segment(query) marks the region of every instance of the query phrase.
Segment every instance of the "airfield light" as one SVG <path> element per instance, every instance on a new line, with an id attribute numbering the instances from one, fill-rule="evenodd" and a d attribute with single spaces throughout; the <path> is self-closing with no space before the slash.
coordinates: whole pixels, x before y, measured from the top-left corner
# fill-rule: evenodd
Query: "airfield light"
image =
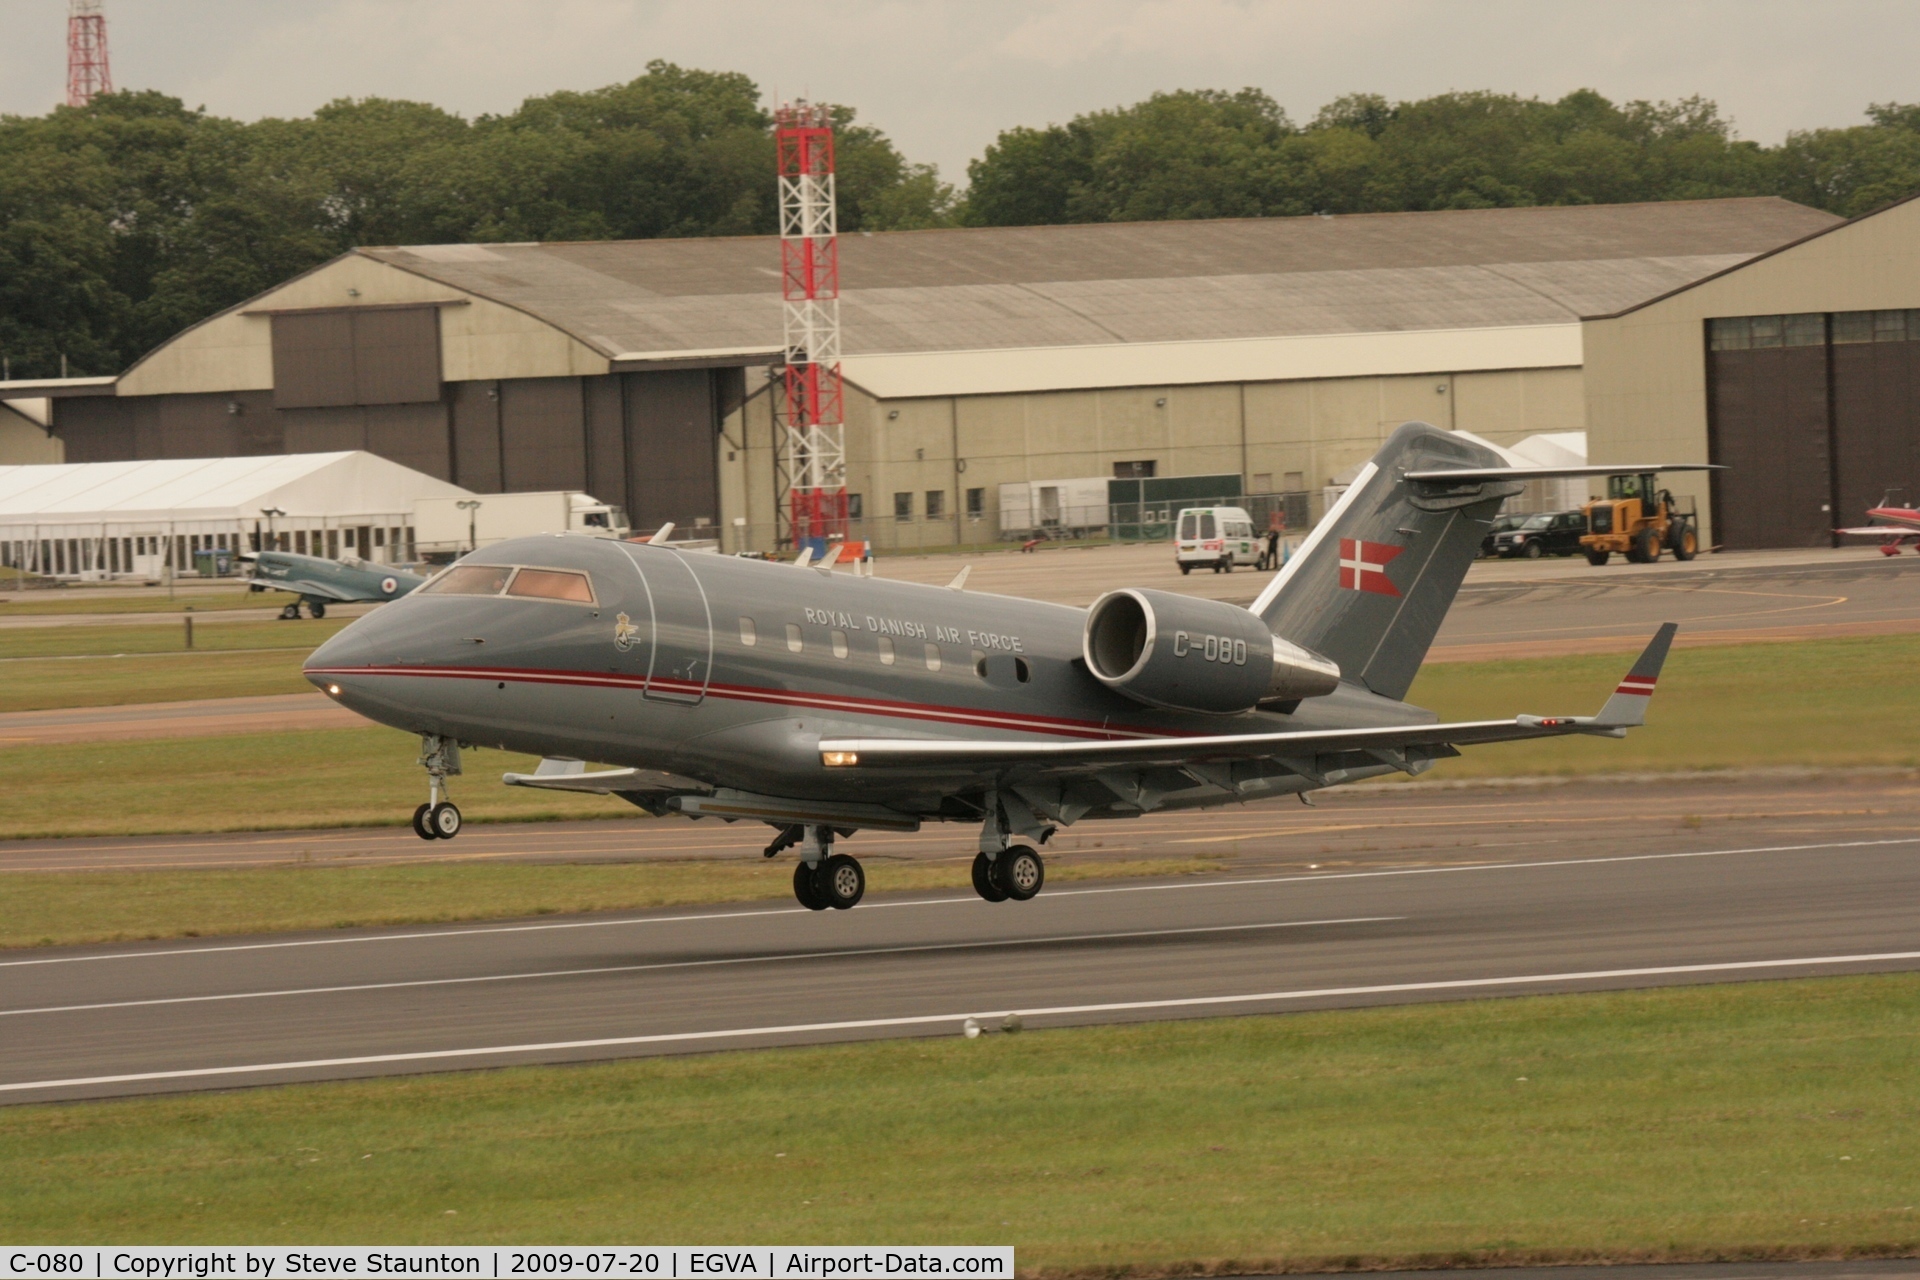
<path id="1" fill-rule="evenodd" d="M 823 764 L 827 767 L 843 767 L 858 765 L 858 756 L 856 752 L 848 751 L 827 751 L 822 753 Z"/>

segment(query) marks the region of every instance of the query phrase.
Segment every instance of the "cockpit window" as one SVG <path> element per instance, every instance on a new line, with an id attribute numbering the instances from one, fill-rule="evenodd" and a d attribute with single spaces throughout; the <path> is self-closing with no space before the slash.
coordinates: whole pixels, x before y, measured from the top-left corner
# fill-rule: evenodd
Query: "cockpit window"
<path id="1" fill-rule="evenodd" d="M 475 596 L 510 596 L 593 604 L 595 600 L 589 576 L 578 571 L 525 567 L 462 564 L 446 570 L 420 590 L 424 593 Z"/>
<path id="2" fill-rule="evenodd" d="M 424 593 L 459 595 L 498 595 L 504 590 L 513 571 L 512 566 L 459 565 L 444 572 L 420 590 Z"/>
<path id="3" fill-rule="evenodd" d="M 508 596 L 552 599 L 593 604 L 594 598 L 587 575 L 580 572 L 530 568 L 519 569 L 507 591 Z"/>

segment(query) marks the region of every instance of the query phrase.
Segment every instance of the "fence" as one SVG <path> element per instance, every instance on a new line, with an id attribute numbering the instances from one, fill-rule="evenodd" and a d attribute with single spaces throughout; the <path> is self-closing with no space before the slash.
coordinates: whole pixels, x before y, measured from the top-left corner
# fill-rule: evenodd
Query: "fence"
<path id="1" fill-rule="evenodd" d="M 1057 514 L 1043 511 L 1035 528 L 1002 529 L 998 511 L 903 517 L 860 518 L 847 521 L 846 542 L 871 544 L 876 554 L 909 554 L 975 546 L 1003 546 L 1036 538 L 1050 540 L 1106 539 L 1134 542 L 1171 540 L 1180 508 L 1213 505 L 1246 508 L 1257 530 L 1264 532 L 1275 514 L 1282 516 L 1286 530 L 1303 533 L 1311 524 L 1310 497 L 1304 492 L 1179 499 L 1155 503 L 1119 503 L 1090 508 L 1062 507 Z M 796 549 L 779 541 L 785 530 L 770 523 L 740 522 L 715 530 L 722 554 L 756 551 L 790 554 Z"/>

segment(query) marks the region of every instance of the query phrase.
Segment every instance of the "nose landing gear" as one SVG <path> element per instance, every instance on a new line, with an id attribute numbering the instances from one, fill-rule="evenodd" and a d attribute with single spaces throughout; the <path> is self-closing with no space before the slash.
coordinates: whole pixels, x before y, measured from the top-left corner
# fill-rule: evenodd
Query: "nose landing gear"
<path id="1" fill-rule="evenodd" d="M 437 735 L 423 734 L 419 764 L 426 768 L 429 778 L 429 799 L 414 811 L 412 822 L 414 833 L 423 839 L 452 839 L 461 831 L 462 823 L 461 811 L 446 797 L 445 782 L 447 776 L 461 774 L 460 747 L 457 741 Z"/>
<path id="2" fill-rule="evenodd" d="M 801 841 L 801 860 L 795 867 L 793 886 L 796 900 L 809 910 L 850 909 L 864 897 L 865 882 L 864 872 L 859 862 L 851 856 L 830 852 L 835 833 L 832 828 L 821 825 L 807 827 Z"/>

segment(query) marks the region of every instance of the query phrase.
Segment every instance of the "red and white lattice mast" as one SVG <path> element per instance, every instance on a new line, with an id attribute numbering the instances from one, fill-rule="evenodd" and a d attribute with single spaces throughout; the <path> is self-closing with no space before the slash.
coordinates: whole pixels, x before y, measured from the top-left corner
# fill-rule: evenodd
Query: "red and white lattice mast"
<path id="1" fill-rule="evenodd" d="M 113 92 L 108 55 L 105 18 L 101 8 L 101 0 L 71 0 L 68 37 L 68 75 L 67 106 L 84 107 L 98 94 Z"/>
<path id="2" fill-rule="evenodd" d="M 779 182 L 785 353 L 782 455 L 789 489 L 788 513 L 792 546 L 847 533 L 848 518 L 839 309 L 839 281 L 833 133 L 828 108 L 800 101 L 780 107 L 775 113 Z"/>

